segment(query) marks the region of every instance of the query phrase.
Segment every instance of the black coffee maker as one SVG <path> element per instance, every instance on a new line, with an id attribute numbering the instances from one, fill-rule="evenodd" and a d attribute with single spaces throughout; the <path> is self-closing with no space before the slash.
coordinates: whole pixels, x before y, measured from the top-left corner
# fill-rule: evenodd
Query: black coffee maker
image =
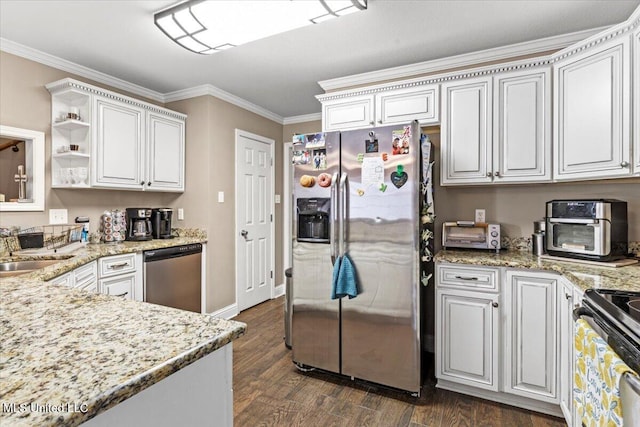
<path id="1" fill-rule="evenodd" d="M 168 239 L 174 237 L 171 235 L 172 219 L 172 214 L 173 212 L 171 208 L 153 208 L 151 215 L 151 219 L 153 234 L 153 239 Z"/>
<path id="2" fill-rule="evenodd" d="M 152 239 L 152 231 L 151 216 L 152 212 L 151 208 L 126 208 L 127 224 L 126 240 L 131 241 L 144 241 Z"/>

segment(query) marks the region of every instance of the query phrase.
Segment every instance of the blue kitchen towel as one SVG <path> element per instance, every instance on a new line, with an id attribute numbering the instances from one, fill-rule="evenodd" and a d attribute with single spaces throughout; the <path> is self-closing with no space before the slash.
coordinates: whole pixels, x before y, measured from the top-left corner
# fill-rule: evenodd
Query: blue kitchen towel
<path id="1" fill-rule="evenodd" d="M 350 300 L 358 295 L 355 270 L 350 258 L 346 255 L 337 258 L 334 267 L 332 281 L 332 290 L 331 299 L 336 299 L 348 296 Z"/>

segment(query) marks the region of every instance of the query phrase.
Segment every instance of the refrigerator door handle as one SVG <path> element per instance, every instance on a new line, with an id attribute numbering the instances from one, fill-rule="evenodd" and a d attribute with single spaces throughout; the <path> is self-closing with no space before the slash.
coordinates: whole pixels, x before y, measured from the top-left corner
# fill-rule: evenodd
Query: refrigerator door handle
<path id="1" fill-rule="evenodd" d="M 332 264 L 333 266 L 338 255 L 337 250 L 336 240 L 337 234 L 336 225 L 338 217 L 338 199 L 337 192 L 338 172 L 334 173 L 331 181 L 330 190 L 330 207 L 331 211 L 330 218 L 330 252 Z"/>
<path id="2" fill-rule="evenodd" d="M 348 173 L 343 173 L 340 179 L 340 189 L 339 187 L 340 198 L 339 209 L 341 210 L 341 214 L 339 220 L 339 255 L 344 256 L 346 250 L 345 247 L 345 239 L 347 216 L 347 190 Z"/>

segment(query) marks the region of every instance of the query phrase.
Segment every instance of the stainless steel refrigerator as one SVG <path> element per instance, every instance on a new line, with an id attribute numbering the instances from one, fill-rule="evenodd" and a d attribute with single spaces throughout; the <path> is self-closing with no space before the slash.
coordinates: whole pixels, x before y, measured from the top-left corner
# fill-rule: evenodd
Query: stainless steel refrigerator
<path id="1" fill-rule="evenodd" d="M 294 197 L 292 337 L 293 362 L 300 366 L 317 368 L 417 393 L 421 390 L 421 326 L 420 312 L 419 217 L 420 127 L 415 123 L 344 132 L 297 136 L 293 146 L 294 176 Z M 347 253 L 356 271 L 357 297 L 331 300 L 333 261 Z"/>

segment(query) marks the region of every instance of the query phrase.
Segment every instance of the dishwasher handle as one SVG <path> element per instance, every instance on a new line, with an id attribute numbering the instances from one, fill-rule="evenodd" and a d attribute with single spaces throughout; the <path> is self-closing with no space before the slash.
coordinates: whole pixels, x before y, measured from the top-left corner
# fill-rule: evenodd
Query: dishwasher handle
<path id="1" fill-rule="evenodd" d="M 202 243 L 196 243 L 194 244 L 176 246 L 147 251 L 143 252 L 143 262 L 149 262 L 173 258 L 202 253 Z"/>

